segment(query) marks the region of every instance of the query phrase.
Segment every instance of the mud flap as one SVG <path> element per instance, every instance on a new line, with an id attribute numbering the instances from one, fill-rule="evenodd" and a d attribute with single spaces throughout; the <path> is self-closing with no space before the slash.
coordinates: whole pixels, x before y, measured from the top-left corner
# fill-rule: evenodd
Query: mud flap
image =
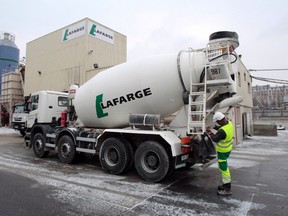
<path id="1" fill-rule="evenodd" d="M 190 161 L 192 165 L 196 163 L 201 163 L 203 168 L 207 167 L 214 163 L 215 163 L 216 154 L 216 150 L 214 145 L 211 139 L 206 134 L 201 135 L 201 139 L 200 140 L 196 139 L 193 140 L 191 144 L 192 146 L 192 151 L 189 155 L 189 157 L 188 161 Z"/>
<path id="2" fill-rule="evenodd" d="M 24 145 L 26 149 L 31 149 L 32 147 L 32 143 L 30 137 L 26 134 L 24 137 Z"/>
<path id="3" fill-rule="evenodd" d="M 184 154 L 182 155 L 176 156 L 175 161 L 175 169 L 181 168 L 186 166 L 186 162 L 189 157 L 189 154 Z"/>

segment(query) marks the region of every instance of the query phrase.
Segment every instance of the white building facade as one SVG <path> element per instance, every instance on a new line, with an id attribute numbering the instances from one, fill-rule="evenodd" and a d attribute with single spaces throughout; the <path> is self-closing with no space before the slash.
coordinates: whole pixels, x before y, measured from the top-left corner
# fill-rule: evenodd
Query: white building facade
<path id="1" fill-rule="evenodd" d="M 26 56 L 26 64 L 25 81 L 24 94 L 28 95 L 32 92 L 42 90 L 68 91 L 70 84 L 77 84 L 81 85 L 102 70 L 109 68 L 127 61 L 127 37 L 122 34 L 96 22 L 88 18 L 86 18 L 77 22 L 27 43 Z"/>

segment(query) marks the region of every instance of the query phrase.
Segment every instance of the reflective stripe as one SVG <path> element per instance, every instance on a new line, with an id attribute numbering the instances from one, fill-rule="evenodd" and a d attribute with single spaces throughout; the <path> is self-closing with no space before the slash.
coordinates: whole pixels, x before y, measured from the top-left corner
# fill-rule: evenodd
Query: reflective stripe
<path id="1" fill-rule="evenodd" d="M 221 171 L 222 175 L 222 180 L 223 184 L 231 183 L 231 176 L 230 171 L 228 168 L 227 171 Z"/>
<path id="2" fill-rule="evenodd" d="M 216 146 L 223 149 L 226 148 L 230 147 L 233 143 L 232 141 L 229 145 L 224 145 L 226 146 L 220 145 L 219 143 L 215 144 L 218 145 Z"/>
<path id="3" fill-rule="evenodd" d="M 222 144 L 230 143 L 233 139 L 232 137 L 232 139 L 226 141 L 222 140 L 218 142 Z"/>

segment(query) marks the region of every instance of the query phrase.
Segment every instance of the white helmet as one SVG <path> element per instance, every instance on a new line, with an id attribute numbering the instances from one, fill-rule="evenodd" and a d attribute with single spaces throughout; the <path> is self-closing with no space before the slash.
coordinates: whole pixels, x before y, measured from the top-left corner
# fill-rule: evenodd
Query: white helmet
<path id="1" fill-rule="evenodd" d="M 225 115 L 224 114 L 220 112 L 216 112 L 213 117 L 213 122 L 219 121 L 223 119 L 224 117 L 225 119 Z"/>

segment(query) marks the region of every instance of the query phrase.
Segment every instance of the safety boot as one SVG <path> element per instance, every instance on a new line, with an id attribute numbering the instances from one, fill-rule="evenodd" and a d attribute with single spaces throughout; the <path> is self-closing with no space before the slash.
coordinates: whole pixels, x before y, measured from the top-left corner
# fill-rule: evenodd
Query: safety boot
<path id="1" fill-rule="evenodd" d="M 220 190 L 224 190 L 225 189 L 225 185 L 223 184 L 219 186 L 218 187 L 218 192 Z"/>
<path id="2" fill-rule="evenodd" d="M 231 189 L 231 183 L 226 183 L 228 184 L 224 184 L 220 186 L 218 186 L 218 190 L 217 194 L 220 195 L 230 195 L 232 194 Z"/>

